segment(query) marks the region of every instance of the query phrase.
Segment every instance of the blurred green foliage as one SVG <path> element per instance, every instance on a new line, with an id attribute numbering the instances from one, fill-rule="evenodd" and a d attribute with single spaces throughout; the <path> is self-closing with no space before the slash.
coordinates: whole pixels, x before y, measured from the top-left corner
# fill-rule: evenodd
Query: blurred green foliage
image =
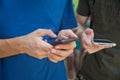
<path id="1" fill-rule="evenodd" d="M 79 0 L 73 0 L 74 11 L 76 12 L 76 10 L 78 3 Z"/>

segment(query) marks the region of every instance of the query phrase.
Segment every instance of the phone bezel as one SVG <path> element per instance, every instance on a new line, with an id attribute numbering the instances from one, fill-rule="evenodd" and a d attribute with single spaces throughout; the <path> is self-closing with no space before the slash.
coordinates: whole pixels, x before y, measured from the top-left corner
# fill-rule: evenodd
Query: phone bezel
<path id="1" fill-rule="evenodd" d="M 59 41 L 50 42 L 51 45 L 63 44 L 68 43 L 74 41 L 79 41 L 79 38 L 70 38 L 70 39 L 58 40 Z"/>
<path id="2" fill-rule="evenodd" d="M 94 39 L 94 43 L 95 45 L 106 46 L 112 46 L 112 47 L 116 46 L 116 43 L 112 42 L 111 40 L 105 39 Z"/>

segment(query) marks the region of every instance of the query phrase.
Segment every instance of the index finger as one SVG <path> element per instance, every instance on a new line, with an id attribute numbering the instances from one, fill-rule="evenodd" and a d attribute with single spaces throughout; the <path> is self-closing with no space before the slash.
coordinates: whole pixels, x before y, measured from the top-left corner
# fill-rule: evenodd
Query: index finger
<path id="1" fill-rule="evenodd" d="M 74 41 L 72 42 L 67 43 L 63 44 L 60 44 L 55 46 L 56 49 L 72 49 L 76 47 L 76 42 Z"/>

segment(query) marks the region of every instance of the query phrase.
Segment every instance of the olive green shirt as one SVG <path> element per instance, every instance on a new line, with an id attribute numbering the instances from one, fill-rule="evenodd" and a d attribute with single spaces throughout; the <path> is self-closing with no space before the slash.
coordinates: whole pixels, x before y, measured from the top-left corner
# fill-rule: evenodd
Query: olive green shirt
<path id="1" fill-rule="evenodd" d="M 77 13 L 83 16 L 91 16 L 91 28 L 94 30 L 95 34 L 95 38 L 104 39 L 108 39 L 116 43 L 118 45 L 115 47 L 111 48 L 102 50 L 93 54 L 87 54 L 85 58 L 84 57 L 83 65 L 81 69 L 78 74 L 83 74 L 86 79 L 89 80 L 120 80 L 120 0 L 80 0 L 79 3 L 77 11 Z"/>

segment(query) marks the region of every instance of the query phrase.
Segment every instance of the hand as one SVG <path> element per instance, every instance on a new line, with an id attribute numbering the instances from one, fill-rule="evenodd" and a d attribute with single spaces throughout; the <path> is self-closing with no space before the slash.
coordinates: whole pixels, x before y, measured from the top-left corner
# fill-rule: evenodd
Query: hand
<path id="1" fill-rule="evenodd" d="M 50 30 L 39 29 L 29 34 L 22 37 L 21 36 L 21 40 L 22 50 L 29 55 L 34 57 L 37 58 L 41 59 L 47 57 L 50 52 L 50 50 L 54 47 L 48 43 L 47 42 L 42 40 L 42 37 L 47 35 L 48 36 L 55 38 L 57 36 Z"/>
<path id="2" fill-rule="evenodd" d="M 60 40 L 72 38 L 77 38 L 77 36 L 72 30 L 68 29 L 64 30 L 61 30 L 58 35 L 57 40 Z"/>
<path id="3" fill-rule="evenodd" d="M 51 55 L 50 53 L 48 57 L 50 61 L 57 63 L 59 61 L 63 60 L 67 57 L 72 53 L 73 53 L 73 50 L 76 46 L 75 40 L 74 42 L 71 42 L 66 44 L 62 44 L 56 45 L 51 51 Z"/>
<path id="4" fill-rule="evenodd" d="M 76 46 L 75 40 L 74 42 L 71 42 L 69 43 L 56 45 L 51 51 L 51 55 L 50 53 L 48 57 L 49 59 L 49 60 L 56 63 L 57 62 L 63 60 L 71 54 Z M 67 39 L 72 38 L 76 38 L 77 36 L 71 31 L 73 30 L 68 29 L 66 30 L 62 30 L 59 32 L 57 40 Z"/>
<path id="5" fill-rule="evenodd" d="M 81 35 L 81 39 L 82 45 L 87 51 L 89 54 L 99 51 L 106 48 L 110 48 L 110 46 L 103 46 L 95 45 L 93 41 L 94 37 L 94 33 L 92 29 L 86 29 Z"/>

